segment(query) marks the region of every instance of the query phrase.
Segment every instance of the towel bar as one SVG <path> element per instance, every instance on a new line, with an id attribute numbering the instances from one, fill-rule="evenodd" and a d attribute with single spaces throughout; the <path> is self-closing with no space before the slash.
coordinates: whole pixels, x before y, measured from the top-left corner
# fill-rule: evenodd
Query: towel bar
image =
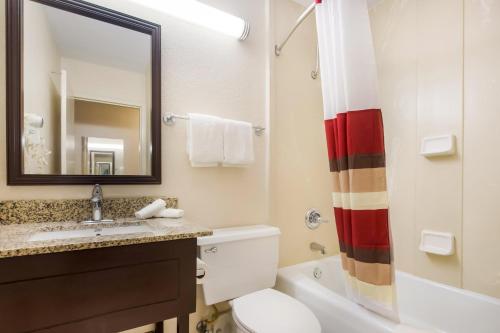
<path id="1" fill-rule="evenodd" d="M 189 116 L 185 115 L 179 115 L 172 113 L 166 113 L 162 115 L 162 120 L 164 124 L 168 126 L 172 126 L 175 125 L 176 119 L 189 120 Z M 254 132 L 255 130 L 255 135 L 260 136 L 262 135 L 265 130 L 265 127 L 257 126 L 253 126 Z"/>

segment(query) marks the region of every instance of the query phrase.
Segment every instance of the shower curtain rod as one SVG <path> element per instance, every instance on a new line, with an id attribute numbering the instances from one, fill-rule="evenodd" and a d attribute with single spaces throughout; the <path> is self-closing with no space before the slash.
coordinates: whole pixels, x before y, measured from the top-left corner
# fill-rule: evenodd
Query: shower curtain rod
<path id="1" fill-rule="evenodd" d="M 275 55 L 278 56 L 280 55 L 283 48 L 286 44 L 290 38 L 303 21 L 314 11 L 316 3 L 321 1 L 316 0 L 315 2 L 314 2 L 300 15 L 295 24 L 290 31 L 282 43 L 278 44 L 275 45 Z"/>
<path id="2" fill-rule="evenodd" d="M 296 30 L 300 25 L 314 10 L 316 4 L 321 3 L 321 0 L 315 0 L 300 16 L 282 43 L 275 45 L 275 55 L 280 56 L 282 50 L 288 41 Z M 311 79 L 316 80 L 319 75 L 319 47 L 316 50 L 316 64 L 315 69 L 311 71 Z"/>

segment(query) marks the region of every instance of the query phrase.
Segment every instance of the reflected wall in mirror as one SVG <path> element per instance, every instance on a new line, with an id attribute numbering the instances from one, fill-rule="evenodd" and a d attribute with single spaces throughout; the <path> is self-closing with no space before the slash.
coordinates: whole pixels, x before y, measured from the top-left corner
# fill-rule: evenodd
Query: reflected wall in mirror
<path id="1" fill-rule="evenodd" d="M 9 126 L 17 126 L 21 130 L 14 135 L 19 136 L 18 156 L 8 155 L 10 182 L 14 184 L 22 178 L 51 184 L 49 176 L 63 176 L 56 183 L 116 183 L 86 177 L 139 176 L 147 183 L 159 183 L 160 177 L 159 139 L 160 133 L 160 91 L 159 26 L 142 20 L 84 2 L 72 0 L 8 0 L 8 43 L 15 43 L 17 36 L 20 63 L 18 73 L 11 69 L 12 74 L 19 74 L 20 88 L 23 93 L 9 91 Z M 9 54 L 8 60 L 16 66 L 15 54 Z M 18 141 L 11 132 L 8 137 L 12 141 Z M 133 183 L 142 183 L 136 177 Z M 11 162 L 12 158 L 18 159 L 17 163 Z M 18 98 L 18 105 L 12 100 Z M 17 118 L 20 124 L 14 124 Z"/>

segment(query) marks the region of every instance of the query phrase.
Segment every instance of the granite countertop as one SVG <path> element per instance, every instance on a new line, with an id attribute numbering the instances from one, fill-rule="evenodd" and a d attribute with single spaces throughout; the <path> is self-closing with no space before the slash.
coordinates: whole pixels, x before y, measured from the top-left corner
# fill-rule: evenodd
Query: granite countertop
<path id="1" fill-rule="evenodd" d="M 110 224 L 85 225 L 77 222 L 53 222 L 31 223 L 0 225 L 0 258 L 52 253 L 70 251 L 146 243 L 192 238 L 211 235 L 212 230 L 192 224 L 183 219 L 158 218 L 140 221 L 134 218 L 116 219 Z M 92 235 L 83 237 L 45 240 L 33 240 L 32 237 L 46 236 L 48 234 L 39 234 L 46 232 L 62 232 L 66 233 L 84 231 Z M 106 228 L 118 228 L 136 227 L 124 234 L 118 234 L 106 235 Z M 147 231 L 134 230 L 138 227 L 147 227 Z"/>

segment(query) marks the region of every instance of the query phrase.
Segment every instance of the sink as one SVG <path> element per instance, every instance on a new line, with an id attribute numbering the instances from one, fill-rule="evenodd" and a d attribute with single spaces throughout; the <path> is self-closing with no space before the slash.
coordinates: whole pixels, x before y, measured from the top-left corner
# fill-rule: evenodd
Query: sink
<path id="1" fill-rule="evenodd" d="M 93 237 L 104 236 L 121 235 L 139 233 L 146 233 L 154 231 L 152 228 L 146 225 L 135 225 L 133 226 L 123 226 L 104 228 L 97 227 L 89 229 L 68 230 L 62 231 L 52 231 L 38 232 L 33 235 L 29 238 L 29 241 L 45 241 L 78 238 Z"/>

